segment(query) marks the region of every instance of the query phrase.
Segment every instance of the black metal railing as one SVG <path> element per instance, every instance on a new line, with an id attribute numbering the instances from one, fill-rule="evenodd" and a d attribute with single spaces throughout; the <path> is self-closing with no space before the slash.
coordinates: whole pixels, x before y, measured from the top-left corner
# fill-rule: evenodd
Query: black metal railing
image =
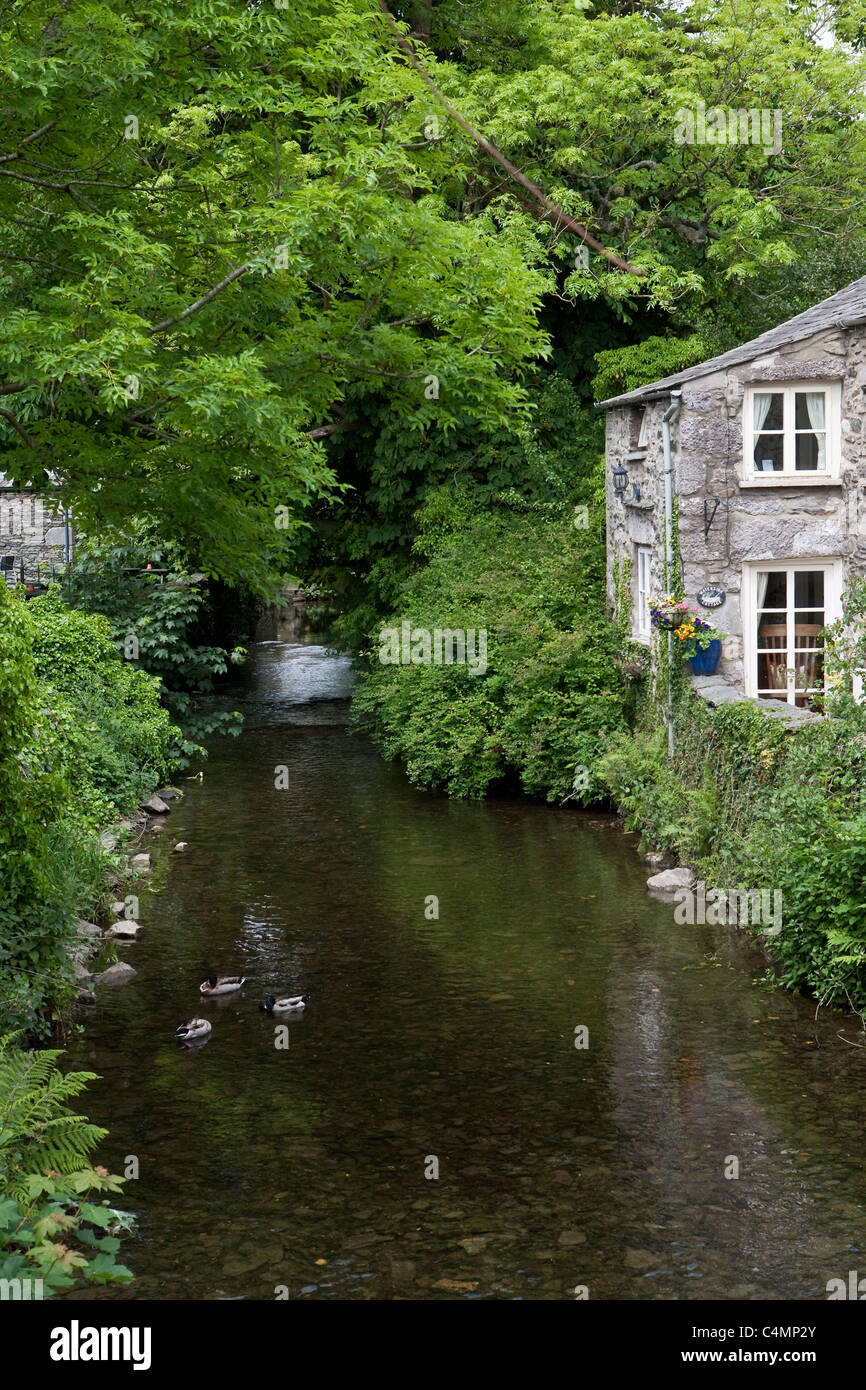
<path id="1" fill-rule="evenodd" d="M 61 580 L 65 574 L 65 568 L 55 562 L 37 562 L 29 565 L 23 559 L 13 555 L 0 553 L 0 575 L 8 587 L 23 586 L 27 597 L 32 597 L 39 593 L 45 592 L 50 584 Z"/>

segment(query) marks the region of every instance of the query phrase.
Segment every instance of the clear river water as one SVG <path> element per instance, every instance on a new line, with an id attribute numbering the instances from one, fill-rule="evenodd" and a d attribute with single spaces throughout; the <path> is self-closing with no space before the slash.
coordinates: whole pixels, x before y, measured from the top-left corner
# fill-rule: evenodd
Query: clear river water
<path id="1" fill-rule="evenodd" d="M 866 1040 L 852 1020 L 760 983 L 765 962 L 744 934 L 728 926 L 678 926 L 671 908 L 648 897 L 636 841 L 612 817 L 506 798 L 468 805 L 417 790 L 363 738 L 346 731 L 351 664 L 320 647 L 275 641 L 257 645 L 238 702 L 247 719 L 242 736 L 215 742 L 201 782 L 187 780 L 162 833 L 145 835 L 155 869 L 141 896 L 142 938 L 118 951 L 140 972 L 130 985 L 101 991 L 84 1033 L 70 1044 L 70 1065 L 99 1072 L 79 1107 L 111 1132 L 97 1158 L 118 1173 L 134 1154 L 140 1169 L 119 1203 L 138 1212 L 138 1231 L 121 1252 L 137 1276 L 131 1287 L 74 1296 L 121 1299 L 562 1299 L 584 1285 L 591 1299 L 824 1299 L 827 1280 L 865 1266 L 866 1176 L 863 1160 Z M 304 991 L 310 1005 L 280 1036 L 259 999 Z M 202 1002 L 197 986 L 211 972 L 249 977 L 240 995 Z M 177 1045 L 175 1027 L 198 1013 L 212 1020 L 213 1034 L 198 1048 Z"/>

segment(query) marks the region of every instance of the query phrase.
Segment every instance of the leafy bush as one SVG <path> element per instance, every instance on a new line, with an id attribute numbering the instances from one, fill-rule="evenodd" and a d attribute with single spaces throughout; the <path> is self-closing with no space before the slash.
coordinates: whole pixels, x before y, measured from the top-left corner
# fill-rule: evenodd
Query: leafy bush
<path id="1" fill-rule="evenodd" d="M 70 956 L 78 917 L 89 912 L 101 893 L 105 860 L 95 835 L 97 828 L 127 812 L 170 771 L 169 745 L 178 734 L 159 702 L 158 683 L 143 672 L 129 669 L 114 648 L 106 619 L 66 609 L 58 592 L 27 602 L 0 587 L 0 839 L 0 1026 L 44 1035 L 50 1028 L 49 1011 L 62 1012 L 74 993 L 74 971 Z"/>
<path id="2" fill-rule="evenodd" d="M 95 1075 L 87 1071 L 63 1075 L 58 1069 L 59 1051 L 25 1052 L 15 1045 L 15 1035 L 0 1036 L 0 1278 L 7 1280 L 41 1280 L 44 1294 L 82 1284 L 129 1283 L 134 1275 L 116 1260 L 120 1233 L 132 1229 L 131 1214 L 114 1210 L 100 1194 L 121 1192 L 123 1179 L 90 1164 L 89 1155 L 108 1132 L 69 1109 L 67 1102 L 80 1094 Z"/>
<path id="3" fill-rule="evenodd" d="M 837 718 L 792 729 L 747 701 L 711 710 L 685 689 L 676 701 L 675 759 L 668 762 L 664 737 L 648 718 L 635 734 L 618 739 L 602 760 L 600 773 L 632 828 L 640 828 L 649 847 L 675 851 L 683 863 L 692 864 L 707 884 L 724 889 L 768 889 L 782 894 L 782 929 L 770 946 L 776 978 L 787 987 L 810 990 L 824 1004 L 845 1005 L 866 1013 L 866 918 L 862 888 L 866 877 L 866 736 L 859 711 L 853 724 Z"/>
<path id="4" fill-rule="evenodd" d="M 443 786 L 451 795 L 479 797 L 504 776 L 517 772 L 524 790 L 556 802 L 592 800 L 602 789 L 595 772 L 600 751 L 613 731 L 625 728 L 625 696 L 616 665 L 621 639 L 605 617 L 603 603 L 604 557 L 601 509 L 587 486 L 586 527 L 575 525 L 575 504 L 519 496 L 514 504 L 478 509 L 471 495 L 457 489 L 434 490 L 418 513 L 415 551 L 429 562 L 403 580 L 393 613 L 381 626 L 398 628 L 407 620 L 413 628 L 487 631 L 487 672 L 472 675 L 467 665 L 381 664 L 378 632 L 373 633 L 354 701 L 355 718 L 369 728 L 386 756 L 404 759 L 410 778 L 421 786 Z"/>
<path id="5" fill-rule="evenodd" d="M 57 587 L 44 597 L 30 601 L 29 609 L 33 630 L 33 653 L 36 676 L 51 693 L 51 721 L 66 747 L 67 762 L 75 771 L 76 791 L 92 824 L 103 824 L 137 804 L 168 772 L 173 763 L 171 754 L 179 735 L 167 711 L 161 706 L 159 680 L 120 658 L 112 637 L 110 622 L 105 617 L 68 609 Z"/>
<path id="6" fill-rule="evenodd" d="M 594 379 L 595 398 L 600 401 L 631 391 L 656 380 L 660 380 L 706 360 L 711 354 L 705 339 L 696 334 L 685 338 L 665 337 L 648 337 L 637 343 L 596 353 L 597 373 Z"/>
<path id="7" fill-rule="evenodd" d="M 229 650 L 204 640 L 208 616 L 209 594 L 202 575 L 193 577 L 185 560 L 176 546 L 163 547 L 145 535 L 106 542 L 88 538 L 78 546 L 69 588 L 69 603 L 105 617 L 105 633 L 131 673 L 155 677 L 171 721 L 183 731 L 171 748 L 171 756 L 178 766 L 187 766 L 192 757 L 205 755 L 200 740 L 216 734 L 238 734 L 242 722 L 239 713 L 205 708 L 202 702 L 215 693 L 217 679 L 245 657 L 242 647 Z"/>

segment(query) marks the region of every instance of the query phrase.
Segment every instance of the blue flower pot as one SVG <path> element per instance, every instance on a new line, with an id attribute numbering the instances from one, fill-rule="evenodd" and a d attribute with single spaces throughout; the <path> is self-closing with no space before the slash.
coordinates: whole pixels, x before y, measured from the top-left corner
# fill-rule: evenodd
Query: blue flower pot
<path id="1" fill-rule="evenodd" d="M 714 674 L 718 668 L 722 647 L 721 640 L 713 638 L 706 649 L 698 651 L 695 656 L 689 658 L 689 663 L 694 673 L 700 675 Z"/>

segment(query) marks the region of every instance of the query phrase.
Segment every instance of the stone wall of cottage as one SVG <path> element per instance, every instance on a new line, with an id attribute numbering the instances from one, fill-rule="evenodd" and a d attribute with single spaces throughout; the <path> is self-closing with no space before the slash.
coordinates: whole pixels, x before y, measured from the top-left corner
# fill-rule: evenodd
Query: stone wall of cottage
<path id="1" fill-rule="evenodd" d="M 63 512 L 49 498 L 0 486 L 0 556 L 13 561 L 13 575 L 18 579 L 22 560 L 27 580 L 35 579 L 40 566 L 45 577 L 49 577 L 52 565 L 58 569 L 65 563 L 65 529 Z M 8 565 L 4 565 L 0 581 L 8 578 Z"/>
<path id="2" fill-rule="evenodd" d="M 628 577 L 632 607 L 636 605 L 637 591 L 636 551 L 638 546 L 650 546 L 652 551 L 652 584 L 655 592 L 662 592 L 664 577 L 664 467 L 662 416 L 670 402 L 664 401 L 647 404 L 646 446 L 642 449 L 636 446 L 642 411 L 628 407 L 611 409 L 606 414 L 607 540 L 607 589 L 610 606 L 613 612 L 618 582 Z M 614 467 L 621 463 L 629 473 L 626 492 L 622 500 L 615 496 L 611 474 Z M 639 490 L 639 499 L 634 496 L 635 484 Z"/>
<path id="3" fill-rule="evenodd" d="M 842 557 L 846 574 L 866 572 L 866 328 L 826 330 L 806 341 L 683 385 L 679 418 L 671 425 L 675 496 L 679 504 L 679 535 L 686 600 L 696 604 L 696 592 L 709 583 L 725 589 L 726 602 L 708 617 L 739 642 L 725 644 L 724 675 L 739 686 L 743 682 L 741 587 L 745 561 Z M 742 409 L 746 384 L 816 379 L 842 382 L 841 478 L 820 484 L 762 487 L 744 486 Z M 608 598 L 613 606 L 616 564 L 626 557 L 633 561 L 636 545 L 653 546 L 653 590 L 661 592 L 664 548 L 664 497 L 661 417 L 671 400 L 652 403 L 646 453 L 641 457 L 632 444 L 636 412 L 625 406 L 607 412 Z M 630 474 L 625 500 L 614 497 L 611 471 L 621 461 Z M 640 483 L 641 502 L 631 500 L 633 482 Z"/>

